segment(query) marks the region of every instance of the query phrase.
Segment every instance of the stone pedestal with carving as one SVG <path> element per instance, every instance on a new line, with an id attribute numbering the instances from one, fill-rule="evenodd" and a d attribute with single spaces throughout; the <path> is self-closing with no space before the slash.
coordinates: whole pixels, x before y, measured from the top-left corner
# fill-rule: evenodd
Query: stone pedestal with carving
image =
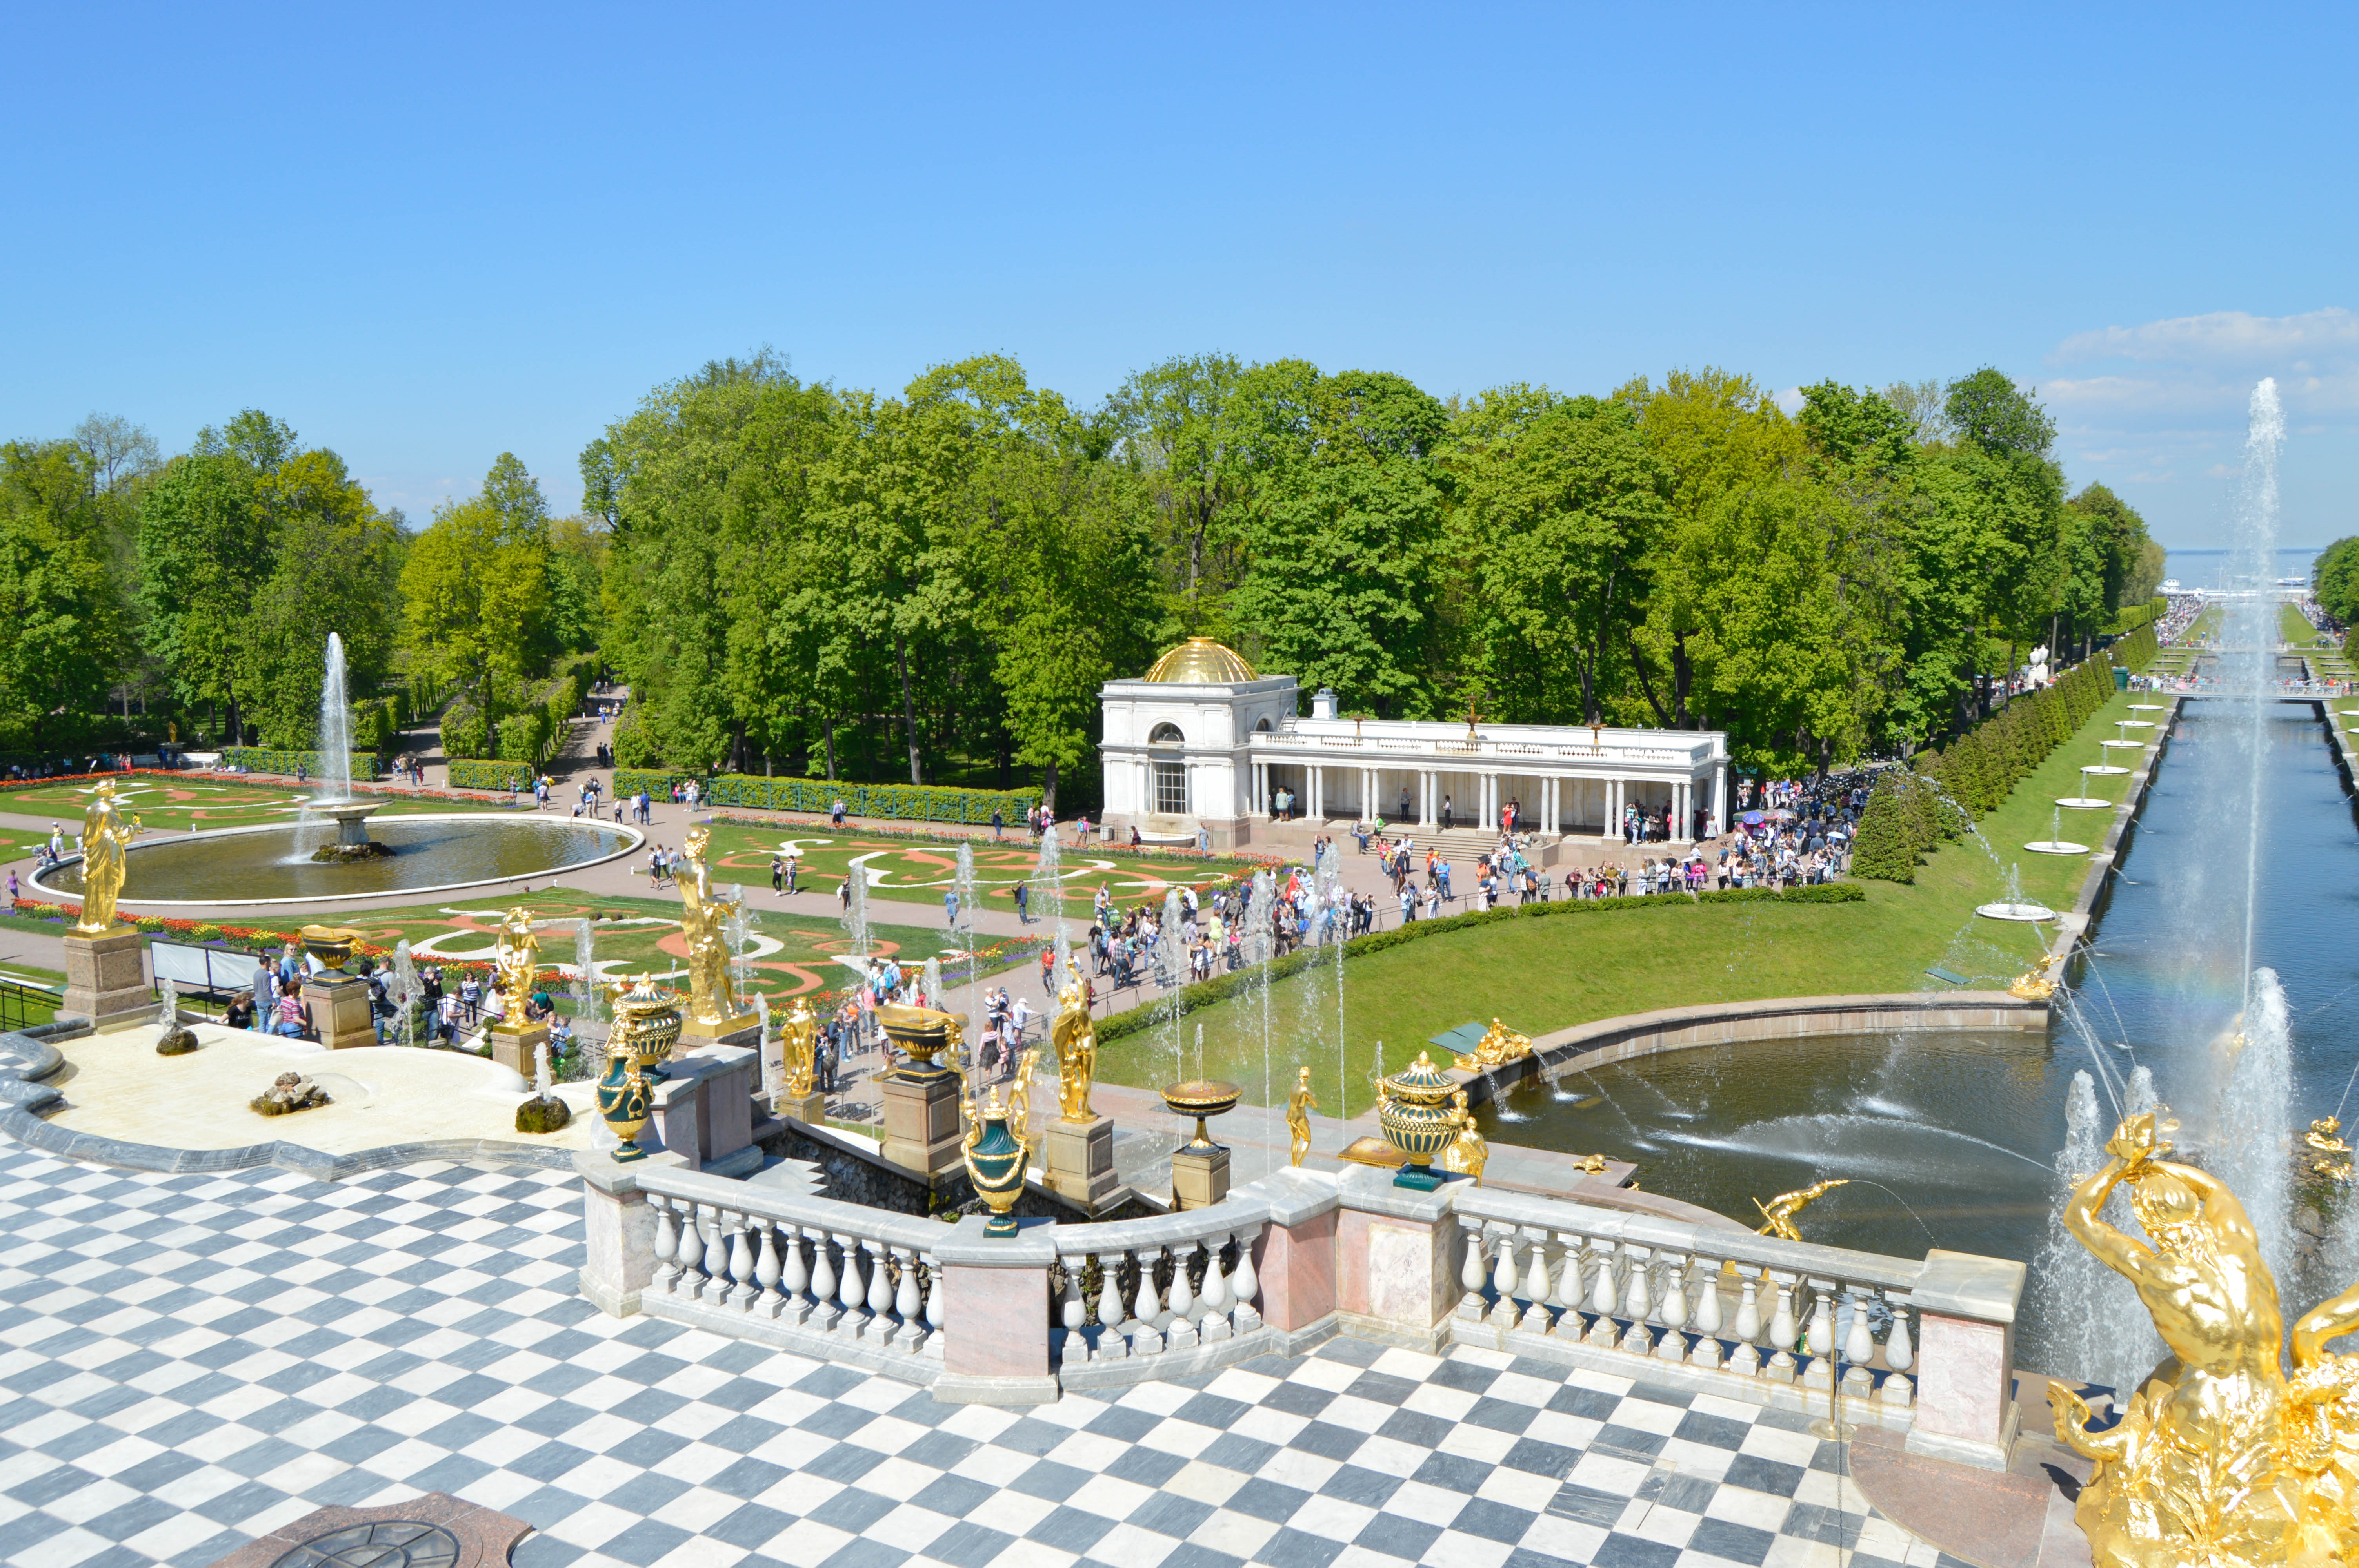
<path id="1" fill-rule="evenodd" d="M 119 927 L 96 935 L 70 930 L 64 936 L 67 983 L 60 1011 L 89 1017 L 96 1033 L 106 1033 L 152 1022 L 157 1011 L 147 987 L 142 956 L 146 939 L 144 934 L 131 927 Z"/>
<path id="2" fill-rule="evenodd" d="M 826 1119 L 825 1096 L 815 1088 L 809 1096 L 798 1098 L 783 1091 L 776 1097 L 773 1105 L 774 1114 L 810 1125 L 822 1125 Z"/>
<path id="3" fill-rule="evenodd" d="M 1224 1146 L 1200 1147 L 1192 1144 L 1183 1147 L 1172 1154 L 1172 1174 L 1175 1206 L 1182 1211 L 1209 1207 L 1224 1200 L 1230 1191 L 1230 1151 Z"/>
<path id="4" fill-rule="evenodd" d="M 913 1076 L 897 1071 L 886 1076 L 882 1088 L 885 1134 L 883 1154 L 887 1161 L 931 1177 L 962 1169 L 960 1098 L 958 1076 L 946 1071 Z"/>
<path id="5" fill-rule="evenodd" d="M 367 981 L 329 970 L 307 976 L 302 981 L 300 994 L 321 1044 L 332 1050 L 378 1044 L 372 1020 Z"/>
<path id="6" fill-rule="evenodd" d="M 518 1029 L 512 1029 L 503 1021 L 493 1025 L 488 1035 L 493 1059 L 529 1081 L 536 1076 L 536 1049 L 549 1039 L 549 1032 L 545 1023 L 532 1022 Z"/>
<path id="7" fill-rule="evenodd" d="M 1085 1121 L 1068 1121 L 1060 1118 L 1049 1119 L 1042 1127 L 1043 1162 L 1047 1168 L 1046 1185 L 1063 1195 L 1095 1209 L 1118 1185 L 1114 1161 L 1114 1119 L 1101 1115 Z"/>

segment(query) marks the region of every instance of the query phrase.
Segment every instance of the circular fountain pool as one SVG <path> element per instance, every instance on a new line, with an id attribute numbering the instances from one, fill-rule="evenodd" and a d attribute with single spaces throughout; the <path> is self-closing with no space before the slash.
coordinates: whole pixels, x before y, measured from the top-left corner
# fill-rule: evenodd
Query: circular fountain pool
<path id="1" fill-rule="evenodd" d="M 406 892 L 435 892 L 587 866 L 630 852 L 644 838 L 634 827 L 570 818 L 476 814 L 375 817 L 368 834 L 391 852 L 379 858 L 321 864 L 310 859 L 315 849 L 334 839 L 333 827 L 289 824 L 175 837 L 135 845 L 127 853 L 122 900 L 137 910 L 190 905 L 348 900 Z M 77 859 L 33 878 L 33 890 L 79 897 L 82 888 L 81 864 Z"/>

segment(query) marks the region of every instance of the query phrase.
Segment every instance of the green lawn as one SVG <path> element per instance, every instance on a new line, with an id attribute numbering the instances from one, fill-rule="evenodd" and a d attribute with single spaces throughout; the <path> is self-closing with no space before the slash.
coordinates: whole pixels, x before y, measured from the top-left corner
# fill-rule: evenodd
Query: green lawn
<path id="1" fill-rule="evenodd" d="M 2292 647 L 2332 646 L 2332 638 L 2316 630 L 2296 606 L 2290 603 L 2280 603 L 2280 637 Z"/>
<path id="2" fill-rule="evenodd" d="M 1206 1008 L 1170 1026 L 1125 1036 L 1104 1046 L 1099 1071 L 1109 1082 L 1154 1087 L 1199 1071 L 1197 1029 L 1201 1028 L 1201 1072 L 1244 1085 L 1248 1103 L 1278 1103 L 1290 1091 L 1297 1065 L 1310 1065 L 1323 1113 L 1354 1115 L 1368 1109 L 1380 1042 L 1385 1069 L 1398 1070 L 1431 1035 L 1495 1015 L 1531 1035 L 1583 1022 L 1674 1006 L 1792 995 L 1902 992 L 1945 988 L 1925 973 L 1934 966 L 1964 976 L 1975 989 L 2000 987 L 2030 966 L 2054 930 L 1983 919 L 1973 909 L 2001 895 L 2012 867 L 2024 895 L 2067 910 L 2089 868 L 2087 857 L 2032 855 L 2020 846 L 2050 838 L 2051 817 L 2060 815 L 2066 838 L 2096 845 L 2111 814 L 2056 810 L 2055 798 L 2079 793 L 2079 763 L 2100 762 L 2114 719 L 2159 717 L 2128 711 L 2145 695 L 2119 694 L 1979 827 L 1992 851 L 1969 839 L 1940 846 L 1909 885 L 1864 881 L 1866 903 L 1815 905 L 1704 905 L 1668 897 L 1658 908 L 1505 923 L 1390 948 L 1343 964 L 1340 1050 L 1333 966 L 1317 966 L 1270 991 Z M 2090 778 L 2093 794 L 2118 801 L 2127 778 Z"/>
<path id="3" fill-rule="evenodd" d="M 799 887 L 832 892 L 842 886 L 855 858 L 869 869 L 872 898 L 940 905 L 955 872 L 958 840 L 916 840 L 890 836 L 830 832 L 823 825 L 786 822 L 757 827 L 722 822 L 712 827 L 716 874 L 766 887 L 772 855 L 791 844 L 800 854 Z M 1238 860 L 1163 857 L 1110 852 L 1094 845 L 1085 850 L 1065 847 L 1060 859 L 1069 917 L 1085 919 L 1095 892 L 1103 885 L 1122 906 L 1151 902 L 1159 904 L 1168 887 L 1206 884 L 1252 871 L 1256 863 Z M 1004 841 L 971 840 L 977 885 L 984 908 L 1013 913 L 1015 889 L 1033 878 L 1039 856 L 1020 828 Z M 685 830 L 659 822 L 654 837 L 668 844 Z"/>
<path id="4" fill-rule="evenodd" d="M 117 795 L 147 827 L 188 831 L 294 821 L 314 793 L 284 785 L 234 779 L 216 781 L 208 776 L 141 773 L 117 784 Z M 0 814 L 49 818 L 58 822 L 69 838 L 79 830 L 85 806 L 99 780 L 81 779 L 0 792 Z M 387 795 L 380 816 L 507 810 L 505 806 L 462 799 L 414 799 Z M 38 838 L 16 834 L 27 847 Z"/>

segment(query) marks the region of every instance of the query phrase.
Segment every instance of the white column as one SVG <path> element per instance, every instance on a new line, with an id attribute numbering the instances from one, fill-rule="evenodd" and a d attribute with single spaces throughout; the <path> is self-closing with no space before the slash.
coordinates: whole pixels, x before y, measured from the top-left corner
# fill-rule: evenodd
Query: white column
<path id="1" fill-rule="evenodd" d="M 1689 793 L 1691 786 L 1689 781 L 1681 780 L 1674 783 L 1672 806 L 1675 820 L 1672 825 L 1672 841 L 1684 843 L 1690 840 Z"/>
<path id="2" fill-rule="evenodd" d="M 1420 770 L 1419 773 L 1419 826 L 1427 832 L 1434 830 L 1438 820 L 1435 784 L 1436 773 L 1434 770 Z"/>
<path id="3" fill-rule="evenodd" d="M 1314 765 L 1308 769 L 1308 793 L 1310 797 L 1311 820 L 1322 822 L 1326 815 L 1324 798 L 1326 768 L 1322 765 Z"/>
<path id="4" fill-rule="evenodd" d="M 1713 782 L 1712 830 L 1716 835 L 1726 832 L 1728 818 L 1726 795 L 1726 766 L 1724 761 L 1716 766 Z"/>

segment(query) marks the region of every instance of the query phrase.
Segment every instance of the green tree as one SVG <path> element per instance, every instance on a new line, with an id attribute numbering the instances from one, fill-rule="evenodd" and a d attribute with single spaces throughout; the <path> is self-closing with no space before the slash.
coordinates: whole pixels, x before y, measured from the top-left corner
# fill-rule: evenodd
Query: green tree
<path id="1" fill-rule="evenodd" d="M 259 476 L 243 460 L 218 448 L 174 459 L 142 496 L 137 527 L 138 595 L 149 652 L 169 671 L 183 701 L 220 703 L 225 708 L 223 734 L 234 743 L 244 741 L 248 668 L 247 618 L 273 570 L 274 518 L 263 503 Z"/>
<path id="2" fill-rule="evenodd" d="M 96 500 L 95 469 L 82 448 L 70 441 L 0 444 L 0 721 L 37 747 L 71 741 L 61 728 L 103 702 L 110 676 L 120 665 L 124 626 L 122 586 L 113 569 L 108 513 Z"/>
<path id="3" fill-rule="evenodd" d="M 549 589 L 547 513 L 537 485 L 512 454 L 501 454 L 476 496 L 440 506 L 431 524 L 411 544 L 399 575 L 399 588 L 412 657 L 436 678 L 468 691 L 487 722 L 496 722 L 495 679 L 525 676 L 547 645 Z"/>
<path id="4" fill-rule="evenodd" d="M 2334 540 L 2314 561 L 2312 585 L 2314 596 L 2326 613 L 2347 625 L 2359 618 L 2359 537 L 2347 536 Z"/>

